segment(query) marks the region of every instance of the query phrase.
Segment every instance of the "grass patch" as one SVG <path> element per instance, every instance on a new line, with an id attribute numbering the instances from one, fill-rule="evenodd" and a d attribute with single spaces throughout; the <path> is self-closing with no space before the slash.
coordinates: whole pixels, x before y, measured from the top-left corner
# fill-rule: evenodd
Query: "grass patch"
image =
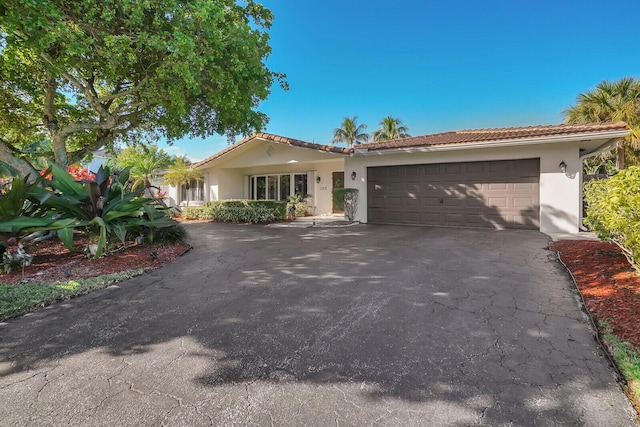
<path id="1" fill-rule="evenodd" d="M 640 350 L 635 348 L 627 342 L 623 341 L 617 336 L 613 334 L 611 326 L 606 322 L 600 322 L 602 335 L 615 361 L 626 380 L 628 388 L 627 393 L 633 404 L 636 408 L 640 408 Z"/>
<path id="2" fill-rule="evenodd" d="M 48 305 L 77 296 L 83 295 L 95 290 L 104 288 L 114 283 L 122 281 L 144 273 L 147 270 L 143 268 L 83 279 L 75 280 L 59 283 L 40 283 L 36 282 L 10 285 L 0 284 L 0 321 L 23 314 Z"/>

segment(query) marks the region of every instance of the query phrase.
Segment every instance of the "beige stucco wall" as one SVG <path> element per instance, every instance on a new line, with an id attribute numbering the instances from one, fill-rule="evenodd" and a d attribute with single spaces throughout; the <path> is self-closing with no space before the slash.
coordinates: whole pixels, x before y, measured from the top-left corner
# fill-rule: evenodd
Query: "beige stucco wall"
<path id="1" fill-rule="evenodd" d="M 540 209 L 541 231 L 548 233 L 577 233 L 579 229 L 581 167 L 579 157 L 579 147 L 577 141 L 560 144 L 545 144 L 510 147 L 439 151 L 390 154 L 381 155 L 377 154 L 356 155 L 345 160 L 345 186 L 359 189 L 359 204 L 356 219 L 363 222 L 367 222 L 367 201 L 366 168 L 376 166 L 417 164 L 519 159 L 540 158 Z M 567 165 L 567 174 L 560 172 L 558 165 L 563 160 Z M 356 180 L 351 180 L 350 175 L 354 170 L 357 175 Z"/>
<path id="2" fill-rule="evenodd" d="M 201 169 L 205 176 L 205 188 L 208 188 L 207 195 L 207 201 L 248 198 L 248 177 L 255 175 L 277 174 L 284 173 L 305 173 L 308 177 L 308 191 L 311 196 L 311 209 L 316 214 L 330 213 L 332 209 L 331 195 L 332 185 L 332 172 L 343 170 L 345 156 L 305 148 L 293 147 L 287 145 L 258 141 L 229 154 L 216 162 L 212 162 L 210 166 L 204 165 Z M 316 182 L 316 177 L 320 177 L 320 183 Z"/>

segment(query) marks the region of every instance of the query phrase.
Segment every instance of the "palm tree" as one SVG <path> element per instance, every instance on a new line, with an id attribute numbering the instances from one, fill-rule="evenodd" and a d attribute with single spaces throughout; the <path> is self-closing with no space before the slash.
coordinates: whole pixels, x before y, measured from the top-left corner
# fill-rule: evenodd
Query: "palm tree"
<path id="1" fill-rule="evenodd" d="M 411 136 L 408 133 L 408 127 L 404 125 L 401 119 L 392 117 L 393 116 L 389 115 L 381 120 L 378 124 L 382 127 L 374 131 L 373 134 L 373 140 L 377 142 L 378 141 L 397 139 L 409 137 Z"/>
<path id="2" fill-rule="evenodd" d="M 202 181 L 203 179 L 202 172 L 198 170 L 193 169 L 184 156 L 178 158 L 173 165 L 168 168 L 164 176 L 165 181 L 171 185 L 176 186 L 180 192 L 181 187 L 185 187 L 187 198 L 187 208 L 189 205 L 189 193 L 191 181 Z"/>
<path id="3" fill-rule="evenodd" d="M 345 142 L 349 148 L 353 146 L 353 145 L 368 142 L 369 136 L 365 131 L 367 127 L 365 124 L 357 125 L 357 116 L 353 117 L 346 117 L 339 128 L 334 129 L 333 139 L 330 144 Z"/>
<path id="4" fill-rule="evenodd" d="M 173 157 L 160 148 L 155 144 L 147 145 L 141 144 L 126 147 L 115 159 L 118 166 L 123 168 L 129 166 L 131 167 L 130 175 L 134 180 L 133 188 L 138 188 L 142 186 L 146 189 L 150 189 L 152 182 L 156 175 L 158 169 L 162 169 L 167 167 L 174 161 Z"/>
<path id="5" fill-rule="evenodd" d="M 604 81 L 598 84 L 595 89 L 590 90 L 586 93 L 578 95 L 575 105 L 564 111 L 565 118 L 568 123 L 583 123 L 621 120 L 626 122 L 632 133 L 625 138 L 625 144 L 619 144 L 616 150 L 616 169 L 622 169 L 625 165 L 625 149 L 640 149 L 640 80 L 630 77 L 626 77 L 614 82 Z"/>

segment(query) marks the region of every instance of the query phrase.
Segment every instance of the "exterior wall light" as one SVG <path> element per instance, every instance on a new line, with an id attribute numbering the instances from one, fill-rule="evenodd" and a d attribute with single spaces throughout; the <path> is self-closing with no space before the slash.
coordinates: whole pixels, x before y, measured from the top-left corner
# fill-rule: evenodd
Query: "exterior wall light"
<path id="1" fill-rule="evenodd" d="M 566 173 L 567 167 L 566 163 L 563 161 L 561 161 L 560 165 L 559 163 L 559 168 L 562 173 Z"/>
<path id="2" fill-rule="evenodd" d="M 355 171 L 352 171 L 351 175 L 351 179 L 354 180 L 355 180 L 357 175 Z"/>
<path id="3" fill-rule="evenodd" d="M 321 182 L 321 178 L 319 175 L 316 179 L 316 182 L 319 184 Z"/>

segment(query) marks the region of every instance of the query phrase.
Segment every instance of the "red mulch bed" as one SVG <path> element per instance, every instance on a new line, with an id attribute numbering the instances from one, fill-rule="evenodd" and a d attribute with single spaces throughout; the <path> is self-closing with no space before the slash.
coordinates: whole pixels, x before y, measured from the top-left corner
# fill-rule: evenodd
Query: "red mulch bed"
<path id="1" fill-rule="evenodd" d="M 633 345 L 635 349 L 640 349 L 640 286 L 640 277 L 627 260 L 620 249 L 612 243 L 593 241 L 560 241 L 552 244 L 551 249 L 559 252 L 562 260 L 574 275 L 578 287 L 583 295 L 586 307 L 597 322 L 606 321 L 613 327 L 614 334 Z"/>
<path id="2" fill-rule="evenodd" d="M 25 250 L 33 256 L 32 264 L 24 269 L 24 278 L 28 281 L 42 281 L 51 283 L 91 277 L 142 268 L 156 268 L 166 264 L 184 253 L 191 248 L 189 244 L 181 244 L 164 247 L 153 247 L 145 245 L 137 245 L 133 242 L 128 242 L 126 249 L 121 249 L 97 259 L 87 259 L 82 251 L 87 245 L 87 238 L 78 235 L 74 237 L 75 248 L 73 252 L 68 251 L 59 239 L 55 238 L 47 241 L 35 243 L 29 242 L 24 243 Z M 5 284 L 19 283 L 22 278 L 22 270 L 15 270 L 8 274 L 0 274 L 0 283 Z M 154 249 L 158 253 L 154 260 L 151 254 Z"/>

